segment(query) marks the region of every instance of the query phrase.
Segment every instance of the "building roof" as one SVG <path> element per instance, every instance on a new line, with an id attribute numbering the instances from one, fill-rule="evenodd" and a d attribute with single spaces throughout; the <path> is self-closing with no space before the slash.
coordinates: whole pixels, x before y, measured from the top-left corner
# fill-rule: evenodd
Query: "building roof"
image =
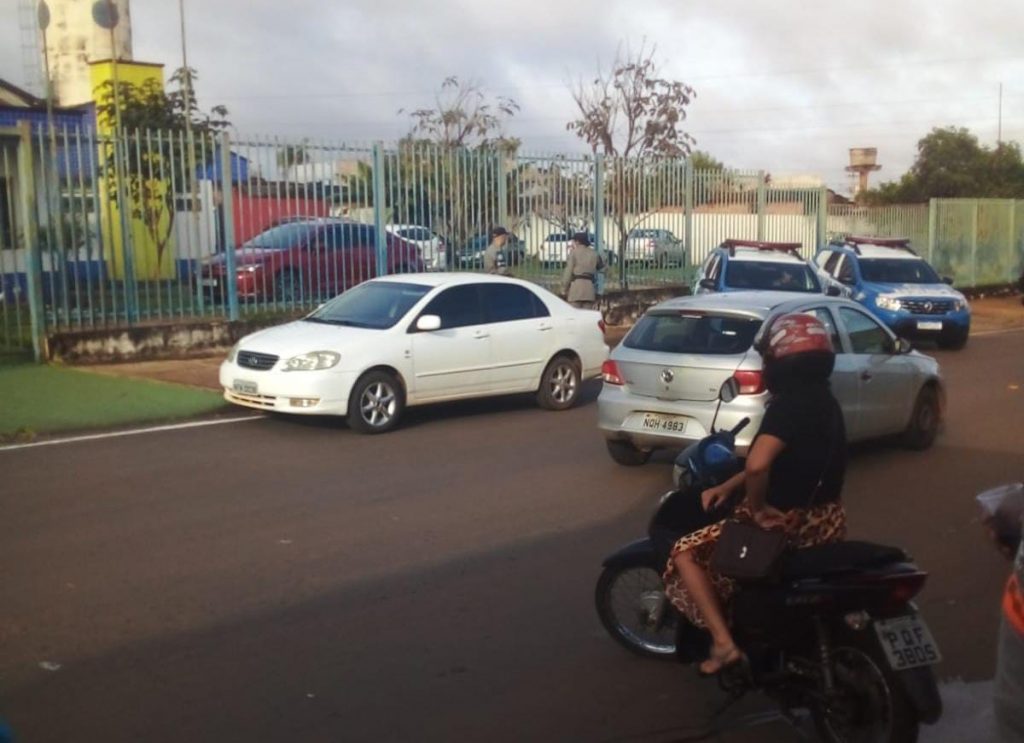
<path id="1" fill-rule="evenodd" d="M 0 79 L 0 105 L 5 106 L 29 108 L 37 107 L 46 105 L 45 100 L 39 98 L 19 87 L 5 80 Z"/>

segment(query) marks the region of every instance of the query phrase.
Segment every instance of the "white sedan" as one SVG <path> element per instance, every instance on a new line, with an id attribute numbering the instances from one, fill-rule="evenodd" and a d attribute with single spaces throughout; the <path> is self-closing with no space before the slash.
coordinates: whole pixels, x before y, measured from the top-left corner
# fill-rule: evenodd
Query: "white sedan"
<path id="1" fill-rule="evenodd" d="M 568 409 L 577 401 L 582 380 L 598 376 L 608 354 L 600 312 L 575 309 L 543 288 L 524 281 L 497 276 L 463 273 L 397 275 L 368 281 L 336 297 L 301 320 L 254 333 L 240 340 L 220 367 L 220 380 L 227 401 L 247 407 L 286 413 L 347 416 L 350 427 L 364 433 L 381 433 L 394 428 L 406 406 L 451 400 L 535 391 L 540 406 L 556 410 Z"/>

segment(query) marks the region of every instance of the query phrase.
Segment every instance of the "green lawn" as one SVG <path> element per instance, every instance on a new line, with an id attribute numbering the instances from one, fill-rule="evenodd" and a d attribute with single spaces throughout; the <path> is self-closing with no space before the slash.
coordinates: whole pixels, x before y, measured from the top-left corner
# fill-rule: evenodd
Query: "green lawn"
<path id="1" fill-rule="evenodd" d="M 105 428 L 135 423 L 181 419 L 218 411 L 226 404 L 218 393 L 171 384 L 109 376 L 72 368 L 34 365 L 16 357 L 0 357 L 0 439 L 30 439 L 34 434 Z"/>

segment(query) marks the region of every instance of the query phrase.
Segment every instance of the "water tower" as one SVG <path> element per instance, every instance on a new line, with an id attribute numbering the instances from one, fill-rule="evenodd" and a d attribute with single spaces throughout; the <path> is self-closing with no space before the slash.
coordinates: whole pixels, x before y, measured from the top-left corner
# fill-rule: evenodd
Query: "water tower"
<path id="1" fill-rule="evenodd" d="M 881 166 L 877 164 L 877 148 L 850 148 L 849 153 L 849 166 L 846 167 L 846 171 L 858 175 L 858 181 L 854 189 L 854 197 L 867 190 L 869 173 L 880 170 Z"/>
<path id="2" fill-rule="evenodd" d="M 89 62 L 116 58 L 119 62 L 133 59 L 129 0 L 40 0 L 36 5 L 44 7 L 49 19 L 46 25 L 45 42 L 55 100 L 60 106 L 72 106 L 93 101 Z M 113 34 L 104 25 L 112 16 L 117 19 Z M 21 0 L 26 3 L 32 0 Z"/>

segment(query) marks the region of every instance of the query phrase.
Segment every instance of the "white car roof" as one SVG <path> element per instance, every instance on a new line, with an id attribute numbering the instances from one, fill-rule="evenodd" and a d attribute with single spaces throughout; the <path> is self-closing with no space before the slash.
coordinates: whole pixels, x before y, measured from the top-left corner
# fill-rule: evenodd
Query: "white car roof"
<path id="1" fill-rule="evenodd" d="M 802 293 L 754 290 L 749 291 L 729 292 L 679 297 L 668 300 L 652 307 L 650 311 L 667 310 L 688 310 L 737 312 L 763 318 L 785 305 L 796 307 L 810 304 L 811 306 L 834 305 L 857 307 L 856 303 L 849 300 L 810 292 Z"/>
<path id="2" fill-rule="evenodd" d="M 452 286 L 464 284 L 485 282 L 498 283 L 506 283 L 524 286 L 532 289 L 541 288 L 537 284 L 509 277 L 492 274 L 468 272 L 427 272 L 421 273 L 398 274 L 379 277 L 369 280 L 373 282 L 396 282 L 435 287 L 444 286 Z"/>
<path id="3" fill-rule="evenodd" d="M 784 263 L 797 264 L 806 264 L 807 262 L 804 258 L 779 250 L 764 250 L 760 249 L 738 246 L 734 250 L 734 254 L 729 258 L 732 260 L 758 262 Z"/>
<path id="4" fill-rule="evenodd" d="M 913 260 L 921 260 L 921 257 L 902 249 L 864 243 L 862 243 L 857 246 L 860 252 L 860 257 L 869 259 L 874 258 Z"/>

